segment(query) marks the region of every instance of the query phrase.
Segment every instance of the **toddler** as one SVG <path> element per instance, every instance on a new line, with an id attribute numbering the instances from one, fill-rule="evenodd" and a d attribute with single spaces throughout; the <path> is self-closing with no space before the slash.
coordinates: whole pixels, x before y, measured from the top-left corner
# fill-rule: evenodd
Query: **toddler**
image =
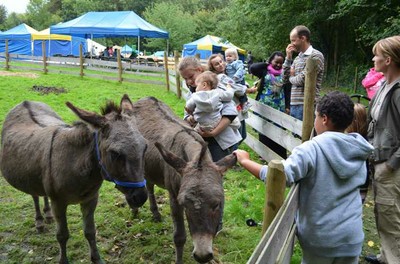
<path id="1" fill-rule="evenodd" d="M 235 82 L 240 84 L 245 85 L 245 80 L 244 78 L 245 74 L 244 65 L 242 61 L 238 59 L 238 53 L 236 49 L 234 48 L 228 48 L 225 52 L 226 69 L 225 69 L 227 76 L 234 80 Z M 238 106 L 238 111 L 242 111 L 246 113 L 250 107 L 246 93 L 245 94 L 239 97 L 238 98 L 240 104 Z"/>
<path id="2" fill-rule="evenodd" d="M 186 103 L 185 110 L 189 113 L 193 113 L 194 119 L 197 123 L 195 130 L 199 132 L 202 131 L 212 131 L 219 123 L 222 117 L 221 112 L 223 106 L 222 102 L 231 102 L 234 94 L 233 89 L 229 88 L 225 90 L 220 89 L 216 89 L 218 85 L 218 79 L 216 74 L 210 71 L 205 71 L 197 76 L 195 80 L 196 87 L 196 91 Z M 233 129 L 237 129 L 241 126 L 239 120 L 235 118 L 230 125 Z"/>

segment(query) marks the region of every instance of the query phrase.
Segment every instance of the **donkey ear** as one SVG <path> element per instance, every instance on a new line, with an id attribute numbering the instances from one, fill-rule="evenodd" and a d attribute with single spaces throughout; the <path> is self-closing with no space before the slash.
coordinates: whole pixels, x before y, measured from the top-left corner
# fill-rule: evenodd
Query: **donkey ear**
<path id="1" fill-rule="evenodd" d="M 95 113 L 80 109 L 76 107 L 69 102 L 66 102 L 66 104 L 79 118 L 88 123 L 92 125 L 97 128 L 101 128 L 102 127 L 106 124 L 106 120 L 105 117 L 102 116 Z"/>
<path id="2" fill-rule="evenodd" d="M 165 161 L 171 166 L 181 175 L 182 175 L 183 171 L 187 164 L 186 161 L 185 161 L 171 152 L 166 149 L 165 148 L 163 145 L 158 142 L 156 142 L 155 145 L 159 151 Z"/>
<path id="3" fill-rule="evenodd" d="M 133 105 L 128 95 L 126 94 L 124 94 L 122 98 L 120 103 L 120 107 L 122 110 L 122 111 L 126 112 L 133 111 Z"/>
<path id="4" fill-rule="evenodd" d="M 221 174 L 225 173 L 228 169 L 232 167 L 237 163 L 237 159 L 236 155 L 232 154 L 229 155 L 221 159 L 215 163 L 217 165 L 218 169 L 219 170 Z"/>

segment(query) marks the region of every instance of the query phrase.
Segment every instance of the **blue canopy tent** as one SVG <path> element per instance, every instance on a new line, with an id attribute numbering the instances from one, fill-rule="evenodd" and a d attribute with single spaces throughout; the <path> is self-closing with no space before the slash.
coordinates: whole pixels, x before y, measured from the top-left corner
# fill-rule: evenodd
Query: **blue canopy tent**
<path id="1" fill-rule="evenodd" d="M 61 34 L 93 39 L 93 38 L 116 37 L 130 37 L 161 38 L 169 38 L 169 33 L 158 28 L 144 20 L 132 11 L 116 11 L 114 12 L 89 12 L 79 17 L 64 23 L 56 25 L 50 27 L 51 34 Z"/>
<path id="2" fill-rule="evenodd" d="M 199 53 L 201 59 L 206 59 L 212 54 L 220 53 L 223 54 L 226 49 L 231 48 L 236 48 L 238 52 L 239 58 L 244 61 L 246 53 L 246 51 L 236 46 L 228 41 L 216 36 L 207 35 L 199 39 L 190 43 L 184 44 L 183 57 L 190 56 L 194 56 Z"/>
<path id="3" fill-rule="evenodd" d="M 85 38 L 75 37 L 67 35 L 51 34 L 49 28 L 41 31 L 36 34 L 32 34 L 33 48 L 33 56 L 40 56 L 43 54 L 42 47 L 42 43 L 45 42 L 46 56 L 50 56 L 59 55 L 65 56 L 69 55 L 78 56 L 80 55 L 80 45 L 82 45 L 84 52 L 87 52 L 87 42 Z"/>
<path id="4" fill-rule="evenodd" d="M 32 55 L 32 48 L 31 35 L 39 32 L 38 31 L 27 25 L 23 23 L 13 28 L 6 31 L 0 33 L 0 52 L 5 52 L 5 43 L 8 39 L 8 53 L 13 54 L 28 55 Z"/>
<path id="5" fill-rule="evenodd" d="M 132 49 L 129 45 L 124 45 L 121 49 L 121 53 L 124 54 L 128 54 L 132 53 L 133 50 Z"/>

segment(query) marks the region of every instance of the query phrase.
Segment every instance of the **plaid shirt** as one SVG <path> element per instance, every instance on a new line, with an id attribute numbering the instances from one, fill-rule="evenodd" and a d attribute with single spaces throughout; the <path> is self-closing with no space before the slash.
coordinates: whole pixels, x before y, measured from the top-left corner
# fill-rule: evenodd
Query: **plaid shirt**
<path id="1" fill-rule="evenodd" d="M 304 88 L 306 72 L 306 62 L 309 57 L 315 58 L 317 61 L 317 69 L 316 92 L 316 98 L 320 97 L 319 96 L 319 92 L 321 88 L 322 81 L 324 68 L 324 59 L 323 54 L 319 51 L 315 49 L 311 46 L 304 52 L 300 52 L 298 56 L 293 60 L 286 59 L 283 66 L 284 72 L 284 82 L 290 82 L 292 85 L 291 92 L 290 105 L 304 105 Z M 292 66 L 295 70 L 295 75 L 290 77 L 290 69 Z"/>

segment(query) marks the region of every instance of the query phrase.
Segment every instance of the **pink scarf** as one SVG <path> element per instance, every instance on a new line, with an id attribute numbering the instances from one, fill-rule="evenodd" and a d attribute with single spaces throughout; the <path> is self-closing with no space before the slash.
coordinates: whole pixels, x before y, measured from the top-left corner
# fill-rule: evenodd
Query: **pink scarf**
<path id="1" fill-rule="evenodd" d="M 272 64 L 269 64 L 267 68 L 269 73 L 275 76 L 281 75 L 283 69 L 277 70 L 272 67 Z"/>

